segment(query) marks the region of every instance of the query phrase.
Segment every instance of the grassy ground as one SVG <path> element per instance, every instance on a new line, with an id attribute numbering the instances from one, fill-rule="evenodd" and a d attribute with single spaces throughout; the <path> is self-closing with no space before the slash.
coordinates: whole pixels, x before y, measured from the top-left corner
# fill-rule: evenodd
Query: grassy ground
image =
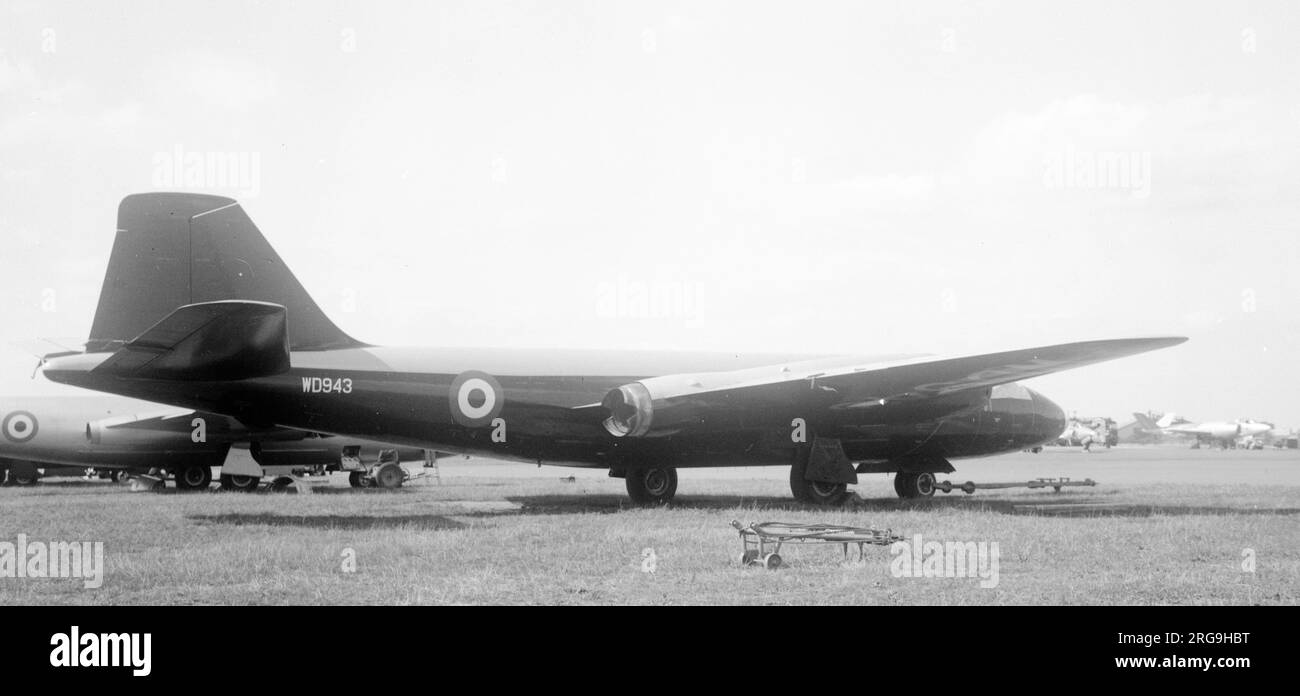
<path id="1" fill-rule="evenodd" d="M 0 578 L 0 604 L 492 603 L 975 604 L 1295 604 L 1300 592 L 1300 459 L 1290 452 L 1142 454 L 1114 452 L 1093 457 L 1015 455 L 966 464 L 953 480 L 999 481 L 1065 473 L 1099 479 L 1097 488 L 1067 489 L 1058 494 L 1013 489 L 899 502 L 885 476 L 866 476 L 857 490 L 867 503 L 829 511 L 791 503 L 782 470 L 704 470 L 684 473 L 677 502 L 665 509 L 630 508 L 620 482 L 595 472 L 468 462 L 444 463 L 442 481 L 419 480 L 398 491 L 353 491 L 342 477 L 314 494 L 144 493 L 102 481 L 51 478 L 35 488 L 0 488 L 0 539 L 104 541 L 107 572 L 101 589 L 84 589 L 80 580 Z M 839 546 L 785 547 L 786 567 L 774 572 L 739 565 L 739 535 L 727 524 L 732 520 L 835 523 L 879 527 L 938 541 L 998 542 L 1000 554 L 998 587 L 983 589 L 977 578 L 894 578 L 889 548 L 868 547 L 866 562 L 843 562 Z M 656 571 L 642 572 L 643 549 L 654 549 Z M 1253 550 L 1255 573 L 1241 570 L 1246 549 Z M 343 568 L 355 556 L 355 573 Z"/>

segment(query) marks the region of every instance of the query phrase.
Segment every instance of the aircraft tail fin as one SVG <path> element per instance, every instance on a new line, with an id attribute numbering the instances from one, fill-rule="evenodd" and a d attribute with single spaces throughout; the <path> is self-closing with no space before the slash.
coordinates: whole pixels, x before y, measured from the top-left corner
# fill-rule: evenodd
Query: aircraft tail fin
<path id="1" fill-rule="evenodd" d="M 1160 426 L 1150 415 L 1142 413 L 1134 412 L 1133 415 L 1139 426 L 1144 430 L 1159 430 Z"/>
<path id="2" fill-rule="evenodd" d="M 126 196 L 119 206 L 117 232 L 87 347 L 88 352 L 109 351 L 128 343 L 182 306 L 228 300 L 271 303 L 287 308 L 287 328 L 292 350 L 318 350 L 364 346 L 341 330 L 324 314 L 235 199 L 193 193 L 151 193 Z"/>

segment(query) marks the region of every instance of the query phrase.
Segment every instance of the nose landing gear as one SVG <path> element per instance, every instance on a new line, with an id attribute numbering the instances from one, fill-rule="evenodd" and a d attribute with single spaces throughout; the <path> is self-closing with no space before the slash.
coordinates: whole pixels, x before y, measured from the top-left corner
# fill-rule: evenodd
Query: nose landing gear
<path id="1" fill-rule="evenodd" d="M 894 479 L 894 488 L 899 497 L 904 499 L 926 497 L 933 496 L 936 488 L 934 474 L 927 472 L 914 473 L 910 472 L 898 472 Z"/>

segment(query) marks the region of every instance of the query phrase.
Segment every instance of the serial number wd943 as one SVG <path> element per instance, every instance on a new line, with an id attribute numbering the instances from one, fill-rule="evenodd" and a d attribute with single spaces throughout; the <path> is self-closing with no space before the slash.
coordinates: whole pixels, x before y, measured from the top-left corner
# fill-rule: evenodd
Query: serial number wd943
<path id="1" fill-rule="evenodd" d="M 328 393 L 351 394 L 353 385 L 352 379 L 348 378 L 313 377 L 302 377 L 303 393 Z"/>

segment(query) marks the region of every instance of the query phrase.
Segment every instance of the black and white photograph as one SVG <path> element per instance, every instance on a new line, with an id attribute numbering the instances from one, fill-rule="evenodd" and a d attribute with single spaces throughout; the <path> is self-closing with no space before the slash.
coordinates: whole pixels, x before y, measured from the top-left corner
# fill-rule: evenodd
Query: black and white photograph
<path id="1" fill-rule="evenodd" d="M 80 610 L 99 621 L 10 639 L 38 643 L 39 669 L 148 676 L 149 616 L 185 621 L 188 607 L 341 606 L 819 606 L 892 609 L 890 622 L 999 622 L 991 607 L 1031 607 L 1052 632 L 1062 607 L 1179 607 L 1178 622 L 1097 631 L 1098 671 L 1249 672 L 1262 636 L 1211 608 L 1296 606 L 1300 592 L 1300 4 L 1282 1 L 993 2 L 567 0 L 303 1 L 0 0 L 0 607 Z M 115 633 L 119 614 L 143 633 Z"/>

